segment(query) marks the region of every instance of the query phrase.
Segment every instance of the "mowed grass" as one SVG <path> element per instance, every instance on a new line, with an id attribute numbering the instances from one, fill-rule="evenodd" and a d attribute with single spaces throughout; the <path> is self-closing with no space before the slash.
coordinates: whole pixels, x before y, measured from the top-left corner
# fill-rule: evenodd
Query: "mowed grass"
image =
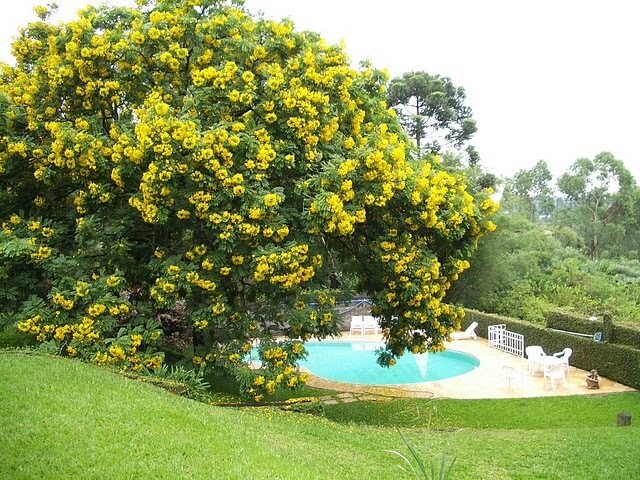
<path id="1" fill-rule="evenodd" d="M 384 450 L 406 451 L 394 425 L 398 425 L 425 458 L 438 458 L 442 452 L 457 457 L 452 479 L 601 479 L 640 478 L 640 398 L 639 394 L 490 401 L 410 400 L 348 404 L 325 408 L 328 419 L 265 408 L 234 409 L 209 406 L 182 398 L 142 382 L 127 379 L 105 369 L 66 359 L 0 352 L 0 478 L 21 479 L 79 478 L 84 479 L 171 479 L 194 478 L 231 479 L 380 479 L 409 478 L 397 468 L 400 459 Z M 615 415 L 619 410 L 633 414 L 632 427 L 615 427 Z M 426 430 L 430 417 L 441 430 Z"/>
<path id="2" fill-rule="evenodd" d="M 471 400 L 435 399 L 428 401 L 417 399 L 396 399 L 386 402 L 369 402 L 357 404 L 350 403 L 328 406 L 325 410 L 326 417 L 340 423 L 356 423 L 380 426 L 394 426 L 402 428 L 424 427 L 429 424 L 433 430 L 460 429 L 498 429 L 543 430 L 565 428 L 581 428 L 608 427 L 616 424 L 617 414 L 621 412 L 630 413 L 640 421 L 640 393 L 624 393 L 622 394 L 600 394 L 577 396 L 566 396 L 547 398 L 532 398 L 489 400 Z"/>

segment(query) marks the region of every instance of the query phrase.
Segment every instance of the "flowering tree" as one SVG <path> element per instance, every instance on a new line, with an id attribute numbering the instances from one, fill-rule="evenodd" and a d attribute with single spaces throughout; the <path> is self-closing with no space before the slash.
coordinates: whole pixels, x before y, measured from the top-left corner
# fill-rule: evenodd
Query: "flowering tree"
<path id="1" fill-rule="evenodd" d="M 386 109 L 384 74 L 369 68 L 352 70 L 341 47 L 327 45 L 314 33 L 295 31 L 290 21 L 280 23 L 253 17 L 238 4 L 219 0 L 141 0 L 138 8 L 88 7 L 72 23 L 52 24 L 46 7 L 36 10 L 42 19 L 24 29 L 13 45 L 16 66 L 3 66 L 0 81 L 0 306 L 3 314 L 16 316 L 18 328 L 66 354 L 133 369 L 158 368 L 169 345 L 170 322 L 158 322 L 169 312 L 181 311 L 180 321 L 189 323 L 194 364 L 235 371 L 254 398 L 305 380 L 293 366 L 304 353 L 303 341 L 337 334 L 340 321 L 333 308 L 347 277 L 358 291 L 367 292 L 375 303 L 387 344 L 379 362 L 389 365 L 405 351 L 437 350 L 459 322 L 461 310 L 441 302 L 450 285 L 469 264 L 467 260 L 480 234 L 495 227 L 487 218 L 496 208 L 488 198 L 474 200 L 461 179 L 438 168 L 437 157 L 418 162 L 408 158 L 406 139 L 392 111 Z M 260 339 L 263 370 L 251 371 L 244 360 L 255 339 Z"/>

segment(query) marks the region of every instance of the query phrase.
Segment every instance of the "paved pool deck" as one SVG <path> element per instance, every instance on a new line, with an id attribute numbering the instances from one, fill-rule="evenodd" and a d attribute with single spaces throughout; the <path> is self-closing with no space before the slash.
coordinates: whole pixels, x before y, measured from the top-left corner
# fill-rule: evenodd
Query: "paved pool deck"
<path id="1" fill-rule="evenodd" d="M 570 366 L 565 383 L 556 382 L 555 390 L 541 373 L 534 375 L 529 374 L 527 359 L 506 353 L 489 347 L 486 339 L 479 338 L 478 340 L 457 340 L 447 343 L 447 349 L 462 351 L 476 356 L 480 361 L 480 366 L 468 373 L 444 380 L 406 385 L 394 385 L 382 386 L 360 385 L 335 382 L 311 375 L 308 385 L 315 387 L 360 394 L 400 397 L 475 399 L 518 398 L 551 396 L 588 395 L 637 391 L 632 388 L 600 376 L 600 388 L 596 390 L 588 389 L 585 380 L 588 372 Z M 332 341 L 338 342 L 355 340 L 380 341 L 380 335 L 350 335 L 348 333 Z M 516 371 L 515 378 L 508 380 L 504 367 L 510 367 Z"/>

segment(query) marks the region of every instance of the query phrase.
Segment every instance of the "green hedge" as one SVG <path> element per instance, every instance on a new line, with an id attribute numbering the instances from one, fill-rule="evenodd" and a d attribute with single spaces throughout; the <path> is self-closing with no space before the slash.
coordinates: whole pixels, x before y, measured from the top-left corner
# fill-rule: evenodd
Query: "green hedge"
<path id="1" fill-rule="evenodd" d="M 614 325 L 613 328 L 612 342 L 615 343 L 622 344 L 630 346 L 634 348 L 640 349 L 640 329 L 616 325 Z"/>
<path id="2" fill-rule="evenodd" d="M 579 337 L 554 331 L 542 326 L 537 325 L 521 320 L 467 309 L 463 325 L 464 329 L 473 321 L 479 322 L 475 333 L 481 336 L 488 338 L 488 325 L 505 324 L 508 330 L 524 335 L 525 347 L 531 345 L 541 345 L 547 354 L 559 352 L 566 347 L 572 348 L 573 352 L 570 360 L 570 364 L 584 370 L 597 369 L 600 375 L 623 384 L 636 388 L 640 388 L 640 350 L 628 346 L 605 342 L 596 342 L 589 338 Z"/>
<path id="3" fill-rule="evenodd" d="M 573 332 L 592 335 L 599 331 L 603 332 L 603 322 L 601 317 L 594 321 L 582 315 L 571 312 L 567 312 L 559 309 L 553 309 L 546 314 L 546 327 Z"/>
<path id="4" fill-rule="evenodd" d="M 581 315 L 571 312 L 564 311 L 559 309 L 554 309 L 547 313 L 546 318 L 546 324 L 548 328 L 553 328 L 568 331 L 592 335 L 599 331 L 604 332 L 604 327 L 602 317 L 598 317 L 598 320 L 593 321 Z M 640 329 L 636 328 L 622 326 L 613 324 L 613 326 L 611 338 L 606 340 L 612 343 L 626 345 L 640 350 Z"/>

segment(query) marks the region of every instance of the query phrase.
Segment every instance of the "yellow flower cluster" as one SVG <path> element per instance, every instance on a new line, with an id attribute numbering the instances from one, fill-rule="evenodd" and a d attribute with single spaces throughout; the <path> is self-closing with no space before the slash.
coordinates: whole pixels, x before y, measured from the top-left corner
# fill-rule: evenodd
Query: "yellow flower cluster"
<path id="1" fill-rule="evenodd" d="M 40 323 L 42 319 L 40 315 L 36 315 L 23 321 L 17 324 L 17 329 L 22 332 L 27 333 L 31 333 L 37 335 L 40 333 L 41 329 Z"/>
<path id="2" fill-rule="evenodd" d="M 299 373 L 297 369 L 290 365 L 286 366 L 287 353 L 280 347 L 266 350 L 263 355 L 266 362 L 273 365 L 280 371 L 269 379 L 263 375 L 256 375 L 253 380 L 252 386 L 248 391 L 255 401 L 261 401 L 265 394 L 272 395 L 279 387 L 284 386 L 288 388 L 293 388 L 308 381 L 309 377 L 308 373 Z"/>
<path id="3" fill-rule="evenodd" d="M 37 315 L 18 323 L 17 327 L 19 331 L 32 334 L 36 336 L 37 341 L 42 342 L 53 339 L 59 342 L 73 340 L 82 343 L 95 343 L 101 339 L 101 335 L 94 330 L 95 324 L 93 320 L 85 316 L 79 324 L 66 324 L 57 326 L 49 323 L 43 325 L 41 315 Z"/>
<path id="4" fill-rule="evenodd" d="M 199 320 L 195 322 L 194 323 L 194 328 L 198 330 L 205 330 L 208 325 L 208 321 L 205 319 L 201 320 Z"/>
<path id="5" fill-rule="evenodd" d="M 332 194 L 323 202 L 320 208 L 318 204 L 325 198 L 315 200 L 311 205 L 309 210 L 311 214 L 316 214 L 321 210 L 326 212 L 325 217 L 326 222 L 322 230 L 330 234 L 336 232 L 340 235 L 344 236 L 351 235 L 355 229 L 355 224 L 366 222 L 366 209 L 358 209 L 354 214 L 350 214 L 344 207 L 343 199 L 345 200 L 353 198 L 353 191 L 351 188 L 351 180 L 342 183 L 341 194 Z"/>
<path id="6" fill-rule="evenodd" d="M 148 355 L 144 356 L 138 353 L 135 347 L 130 348 L 128 352 L 122 345 L 115 344 L 108 348 L 106 352 L 101 351 L 95 354 L 95 361 L 100 365 L 112 365 L 119 366 L 124 370 L 130 369 L 134 371 L 140 371 L 143 367 L 153 371 L 157 370 L 162 366 L 164 358 L 160 355 Z"/>
<path id="7" fill-rule="evenodd" d="M 63 296 L 63 295 L 59 293 L 55 293 L 52 297 L 52 302 L 57 305 L 61 306 L 62 308 L 66 310 L 70 310 L 74 307 L 74 303 L 73 300 L 68 299 Z"/>
<path id="8" fill-rule="evenodd" d="M 124 370 L 130 369 L 134 371 L 140 371 L 143 367 L 152 370 L 157 370 L 163 364 L 163 356 L 156 354 L 144 354 L 139 351 L 145 341 L 143 335 L 139 333 L 132 333 L 127 337 L 123 337 L 104 351 L 100 351 L 95 354 L 95 361 L 101 365 L 113 365 L 118 366 Z M 153 331 L 149 337 L 151 342 L 156 341 L 160 334 L 160 331 Z"/>
<path id="9" fill-rule="evenodd" d="M 91 318 L 87 317 L 83 317 L 81 323 L 73 325 L 71 325 L 71 329 L 74 340 L 81 342 L 94 342 L 100 339 L 100 335 L 94 331 L 95 321 Z"/>
<path id="10" fill-rule="evenodd" d="M 39 263 L 40 263 L 47 259 L 51 256 L 52 252 L 51 248 L 47 246 L 40 246 L 37 251 L 31 254 L 31 258 L 34 262 Z"/>
<path id="11" fill-rule="evenodd" d="M 263 197 L 263 202 L 265 206 L 270 207 L 274 207 L 281 203 L 281 199 L 278 195 L 271 193 L 269 193 Z"/>
<path id="12" fill-rule="evenodd" d="M 104 304 L 100 303 L 94 303 L 88 307 L 87 310 L 87 314 L 91 317 L 96 317 L 102 315 L 107 309 L 107 308 Z"/>
<path id="13" fill-rule="evenodd" d="M 304 265 L 310 261 L 318 267 L 321 261 L 319 257 L 310 258 L 308 257 L 309 248 L 307 244 L 301 244 L 285 249 L 278 253 L 272 253 L 268 255 L 261 255 L 255 259 L 256 266 L 253 275 L 254 279 L 258 282 L 268 281 L 272 284 L 279 285 L 285 289 L 290 289 L 301 284 L 309 281 L 314 277 L 315 273 L 314 265 Z"/>
<path id="14" fill-rule="evenodd" d="M 165 280 L 161 278 L 157 278 L 155 282 L 155 286 L 150 289 L 150 294 L 153 299 L 161 305 L 168 304 L 168 300 L 173 297 L 176 293 L 176 287 L 175 283 Z"/>

